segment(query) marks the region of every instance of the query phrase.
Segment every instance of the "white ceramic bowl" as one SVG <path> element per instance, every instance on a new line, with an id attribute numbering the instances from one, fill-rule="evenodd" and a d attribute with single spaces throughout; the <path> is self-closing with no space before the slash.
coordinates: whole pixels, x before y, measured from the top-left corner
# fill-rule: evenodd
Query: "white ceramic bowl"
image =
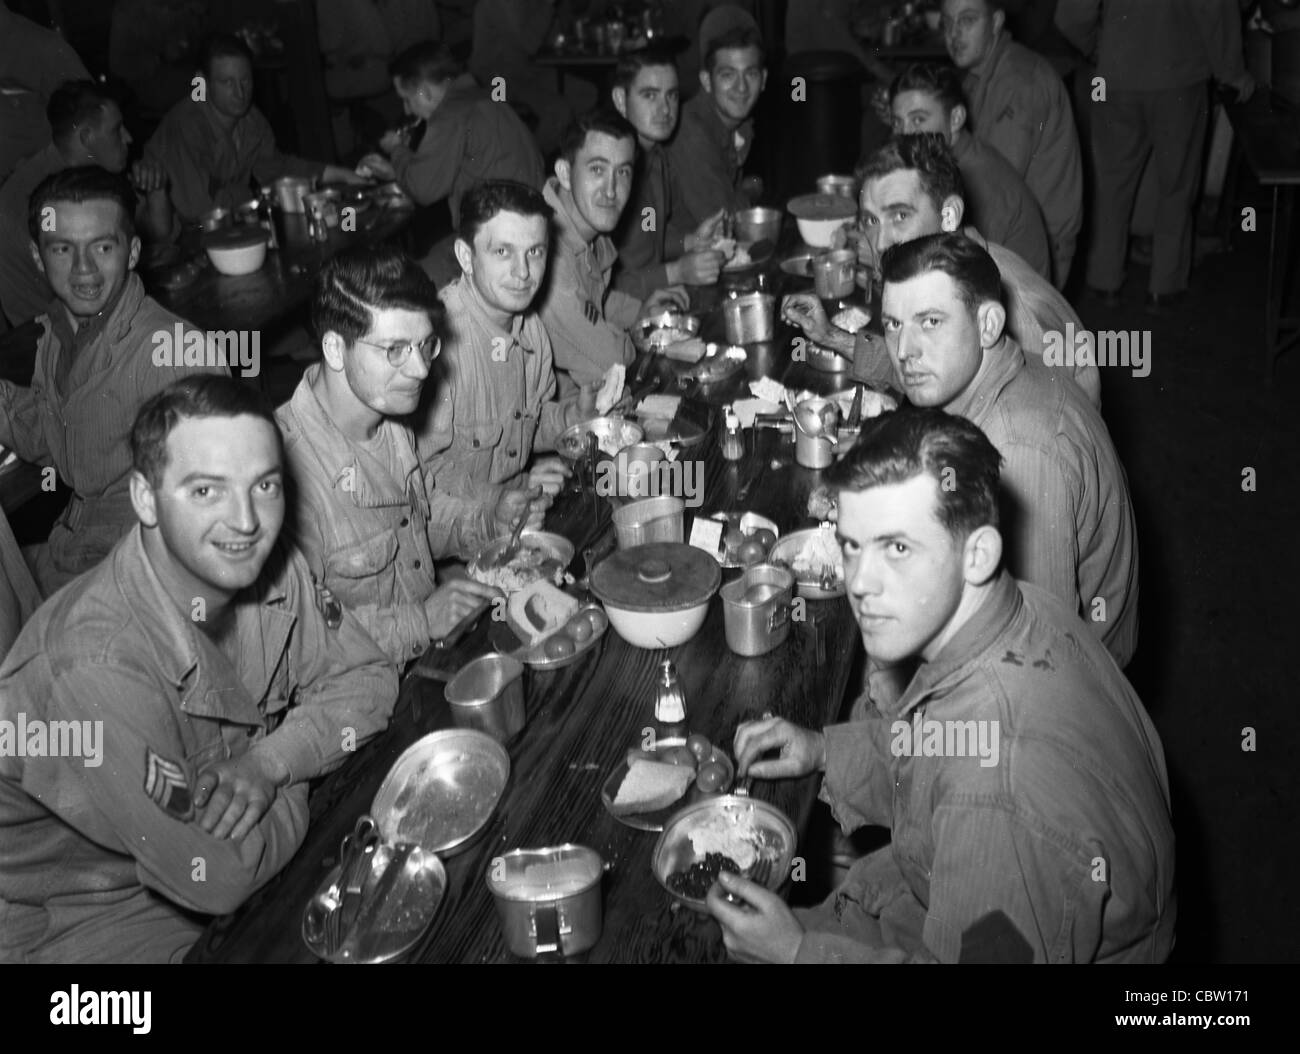
<path id="1" fill-rule="evenodd" d="M 223 275 L 238 276 L 254 273 L 262 267 L 267 253 L 267 245 L 264 239 L 253 244 L 230 247 L 208 247 L 206 251 L 215 269 Z"/>
<path id="2" fill-rule="evenodd" d="M 835 231 L 846 224 L 851 222 L 851 219 L 813 219 L 795 218 L 800 236 L 804 243 L 811 247 L 818 248 L 829 248 L 832 244 L 832 238 Z"/>
<path id="3" fill-rule="evenodd" d="M 697 605 L 690 608 L 673 611 L 632 611 L 616 607 L 606 602 L 606 612 L 615 630 L 626 640 L 635 646 L 648 649 L 670 648 L 684 643 L 694 637 L 703 625 L 708 611 L 710 596 Z"/>

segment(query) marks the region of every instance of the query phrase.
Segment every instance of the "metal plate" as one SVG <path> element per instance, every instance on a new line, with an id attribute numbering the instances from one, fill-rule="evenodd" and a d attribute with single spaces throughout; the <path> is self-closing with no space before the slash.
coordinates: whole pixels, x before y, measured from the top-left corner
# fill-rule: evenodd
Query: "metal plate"
<path id="1" fill-rule="evenodd" d="M 650 417 L 641 419 L 645 442 L 658 443 L 670 442 L 682 448 L 692 447 L 702 442 L 708 435 L 706 428 L 698 423 L 685 417 L 680 413 L 673 419 Z"/>
<path id="2" fill-rule="evenodd" d="M 563 574 L 574 558 L 575 548 L 568 539 L 561 535 L 543 531 L 526 530 L 520 532 L 520 545 L 540 552 L 544 558 L 537 568 L 538 574 L 531 581 L 544 577 L 558 585 L 563 581 Z M 468 568 L 468 575 L 476 581 L 486 581 L 486 573 L 480 570 L 481 564 L 501 551 L 509 541 L 509 536 L 502 536 L 489 543 L 478 552 Z M 558 569 L 559 581 L 555 581 Z M 525 582 L 520 584 L 519 588 L 529 583 Z"/>
<path id="3" fill-rule="evenodd" d="M 810 340 L 807 345 L 807 362 L 813 368 L 821 372 L 835 374 L 844 374 L 852 367 L 852 360 Z"/>
<path id="4" fill-rule="evenodd" d="M 717 512 L 709 518 L 722 522 L 727 525 L 736 525 L 746 537 L 762 527 L 772 531 L 779 541 L 780 531 L 775 522 L 754 512 Z M 723 569 L 731 569 L 745 567 L 741 562 L 727 559 L 725 544 L 714 555 Z"/>
<path id="5" fill-rule="evenodd" d="M 793 569 L 795 557 L 808 541 L 818 533 L 821 528 L 813 528 L 793 532 L 778 540 L 769 554 L 770 562 L 788 567 L 795 574 L 796 590 L 800 595 L 808 599 L 830 599 L 846 596 L 846 590 L 842 554 L 837 553 L 835 564 L 837 577 L 835 587 L 829 591 L 821 589 L 820 574 L 800 574 Z"/>
<path id="6" fill-rule="evenodd" d="M 547 657 L 545 653 L 545 640 L 515 653 L 516 658 L 535 669 L 542 670 L 555 670 L 564 668 L 575 663 L 595 647 L 608 629 L 608 619 L 606 616 L 603 626 L 584 642 L 578 643 L 572 655 L 558 658 Z M 603 615 L 603 609 L 599 604 L 590 603 L 582 605 L 570 618 L 568 622 L 589 611 L 600 611 Z"/>
<path id="7" fill-rule="evenodd" d="M 774 245 L 770 239 L 760 239 L 745 248 L 750 257 L 748 262 L 737 264 L 730 262 L 723 266 L 722 271 L 724 275 L 738 276 L 751 273 L 761 268 L 769 262 L 774 253 Z"/>
<path id="8" fill-rule="evenodd" d="M 780 265 L 780 269 L 785 273 L 793 276 L 812 279 L 812 262 L 814 258 L 814 254 L 810 252 L 799 252 L 783 260 Z"/>
<path id="9" fill-rule="evenodd" d="M 625 756 L 610 774 L 601 789 L 601 801 L 608 813 L 621 824 L 634 829 L 656 833 L 663 831 L 666 823 L 682 805 L 714 799 L 728 792 L 734 780 L 735 767 L 730 757 L 723 751 L 715 746 L 708 760 L 722 764 L 728 770 L 728 777 L 720 791 L 706 794 L 700 790 L 694 781 L 689 785 L 681 798 L 664 808 L 644 813 L 620 813 L 615 811 L 613 803 L 621 786 L 629 771 L 629 759 Z M 644 753 L 656 754 L 673 748 L 686 746 L 686 739 L 665 739 L 657 745 L 655 750 Z"/>
<path id="10" fill-rule="evenodd" d="M 405 860 L 402 871 L 389 886 L 381 902 L 371 902 L 396 854 L 395 846 L 381 844 L 373 853 L 371 869 L 364 879 L 361 908 L 350 932 L 344 935 L 339 947 L 328 955 L 322 937 L 323 918 L 333 911 L 340 910 L 339 902 L 331 896 L 331 890 L 340 877 L 340 864 L 333 866 L 303 912 L 302 934 L 304 942 L 313 955 L 334 963 L 381 963 L 400 957 L 419 941 L 441 905 L 448 884 L 445 869 L 437 856 L 416 847 Z"/>
<path id="11" fill-rule="evenodd" d="M 705 347 L 705 355 L 700 361 L 692 365 L 678 364 L 679 376 L 684 379 L 696 380 L 702 385 L 711 385 L 727 380 L 743 369 L 746 363 L 748 355 L 744 348 L 739 346 L 714 343 L 707 343 Z"/>
<path id="12" fill-rule="evenodd" d="M 656 879 L 675 900 L 702 913 L 707 913 L 706 902 L 672 892 L 667 883 L 669 875 L 686 868 L 699 859 L 690 840 L 690 833 L 717 816 L 734 817 L 739 823 L 753 826 L 759 853 L 772 854 L 772 868 L 765 887 L 771 890 L 778 889 L 788 875 L 797 842 L 794 826 L 788 816 L 774 805 L 747 795 L 724 795 L 685 806 L 669 819 L 653 850 L 651 864 Z"/>
<path id="13" fill-rule="evenodd" d="M 427 852 L 451 855 L 467 847 L 471 839 L 487 825 L 506 786 L 510 771 L 509 754 L 495 739 L 481 732 L 467 729 L 447 729 L 424 736 L 405 751 L 391 769 L 375 797 L 371 810 L 386 843 L 414 842 Z"/>
<path id="14" fill-rule="evenodd" d="M 601 452 L 607 456 L 615 456 L 620 449 L 641 441 L 645 437 L 642 428 L 635 423 L 617 415 L 610 415 L 591 419 L 571 426 L 560 435 L 556 442 L 556 452 L 574 462 L 586 456 L 587 434 L 596 434 Z"/>
<path id="15" fill-rule="evenodd" d="M 699 317 L 688 313 L 670 309 L 660 312 L 637 321 L 628 331 L 637 350 L 659 353 L 668 345 L 692 338 L 699 333 L 701 322 Z"/>

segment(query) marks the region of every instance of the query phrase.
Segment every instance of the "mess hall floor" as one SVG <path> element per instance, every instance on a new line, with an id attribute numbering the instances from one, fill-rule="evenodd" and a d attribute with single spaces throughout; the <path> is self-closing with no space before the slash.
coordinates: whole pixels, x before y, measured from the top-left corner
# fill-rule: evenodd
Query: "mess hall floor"
<path id="1" fill-rule="evenodd" d="M 1300 862 L 1300 695 L 1297 670 L 1300 591 L 1300 414 L 1300 347 L 1280 359 L 1272 382 L 1263 374 L 1263 298 L 1266 273 L 1267 217 L 1262 215 L 1258 234 L 1237 234 L 1232 251 L 1207 254 L 1198 262 L 1186 304 L 1167 314 L 1152 315 L 1143 308 L 1147 269 L 1132 267 L 1121 306 L 1109 308 L 1084 293 L 1074 298 L 1084 324 L 1091 330 L 1151 331 L 1150 375 L 1115 366 L 1102 370 L 1104 413 L 1129 477 L 1140 533 L 1141 634 L 1138 654 L 1130 673 L 1162 736 L 1169 768 L 1178 845 L 1179 926 L 1175 962 L 1295 961 L 1300 930 L 1300 900 L 1293 893 Z M 265 384 L 276 404 L 289 397 L 303 367 L 300 353 L 271 362 Z M 47 528 L 57 508 L 38 500 L 15 517 L 14 528 L 26 542 Z M 805 852 L 810 861 L 830 855 L 830 816 L 821 804 Z M 829 873 L 818 867 L 795 896 L 796 902 L 811 902 L 828 892 Z M 1254 491 L 1242 489 L 1245 470 L 1254 469 Z M 1243 750 L 1244 737 L 1253 728 L 1254 750 Z M 861 840 L 867 846 L 882 843 L 878 832 Z"/>

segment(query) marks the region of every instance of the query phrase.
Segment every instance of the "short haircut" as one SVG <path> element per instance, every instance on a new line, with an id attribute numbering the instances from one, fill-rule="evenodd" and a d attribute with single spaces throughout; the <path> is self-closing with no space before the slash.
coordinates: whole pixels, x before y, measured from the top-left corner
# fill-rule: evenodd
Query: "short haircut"
<path id="1" fill-rule="evenodd" d="M 425 83 L 440 84 L 461 75 L 465 70 L 464 64 L 443 44 L 435 41 L 422 41 L 406 48 L 397 55 L 388 68 L 390 76 L 403 85 Z"/>
<path id="2" fill-rule="evenodd" d="M 668 67 L 677 70 L 675 55 L 664 47 L 652 46 L 623 54 L 619 60 L 614 72 L 612 86 L 629 90 L 640 72 L 647 68 Z"/>
<path id="3" fill-rule="evenodd" d="M 925 473 L 935 480 L 937 497 L 936 520 L 960 543 L 978 527 L 999 525 L 998 502 L 1001 456 L 981 429 L 965 418 L 934 408 L 904 407 L 864 421 L 859 437 L 846 456 L 825 473 L 824 482 L 837 491 L 864 491 L 873 487 L 903 483 Z"/>
<path id="4" fill-rule="evenodd" d="M 490 180 L 476 183 L 461 200 L 458 236 L 472 247 L 477 234 L 482 227 L 500 212 L 507 211 L 526 216 L 540 216 L 547 222 L 548 228 L 554 213 L 540 191 L 526 184 L 508 180 Z"/>
<path id="5" fill-rule="evenodd" d="M 603 106 L 577 118 L 567 127 L 560 144 L 559 156 L 571 165 L 575 163 L 577 155 L 585 143 L 589 135 L 595 133 L 604 134 L 616 140 L 628 138 L 636 144 L 636 132 L 630 122 L 611 107 Z"/>
<path id="6" fill-rule="evenodd" d="M 952 66 L 917 63 L 907 66 L 892 82 L 888 91 L 891 104 L 901 94 L 907 92 L 920 92 L 936 97 L 946 110 L 950 111 L 958 105 L 965 105 L 959 72 Z"/>
<path id="7" fill-rule="evenodd" d="M 354 247 L 340 252 L 327 263 L 316 280 L 310 311 L 311 323 L 319 340 L 329 331 L 339 334 L 350 347 L 369 332 L 373 324 L 372 309 L 403 309 L 427 314 L 437 337 L 444 337 L 446 313 L 434 283 L 417 262 L 395 247 L 384 245 Z"/>
<path id="8" fill-rule="evenodd" d="M 881 257 L 882 284 L 900 283 L 929 272 L 938 271 L 948 275 L 957 287 L 960 298 L 973 313 L 984 302 L 1003 304 L 1001 275 L 992 257 L 981 245 L 959 233 L 943 232 L 892 245 Z"/>
<path id="9" fill-rule="evenodd" d="M 939 133 L 916 134 L 895 136 L 874 152 L 858 169 L 857 176 L 862 186 L 899 171 L 916 170 L 922 189 L 937 209 L 941 208 L 943 201 L 950 196 L 965 198 L 964 187 L 958 165 L 944 136 Z"/>
<path id="10" fill-rule="evenodd" d="M 60 203 L 78 204 L 90 201 L 103 200 L 115 201 L 120 207 L 122 228 L 129 241 L 135 233 L 136 196 L 129 182 L 123 175 L 110 172 L 96 165 L 84 165 L 65 169 L 46 178 L 33 191 L 29 198 L 28 213 L 28 231 L 33 242 L 39 247 L 45 208 Z"/>
<path id="11" fill-rule="evenodd" d="M 704 70 L 712 75 L 718 53 L 723 50 L 746 48 L 756 48 L 759 54 L 760 65 L 765 65 L 766 58 L 761 35 L 755 27 L 748 25 L 737 25 L 717 35 L 709 41 L 705 50 L 703 66 Z"/>
<path id="12" fill-rule="evenodd" d="M 225 33 L 215 33 L 205 39 L 201 54 L 201 70 L 210 75 L 215 61 L 220 58 L 244 58 L 251 67 L 254 63 L 254 55 L 248 45 L 237 35 Z"/>
<path id="13" fill-rule="evenodd" d="M 51 128 L 53 139 L 57 142 L 66 142 L 77 128 L 100 122 L 105 106 L 117 101 L 109 91 L 97 82 L 82 79 L 64 82 L 51 95 L 45 112 Z"/>
<path id="14" fill-rule="evenodd" d="M 184 418 L 231 417 L 248 415 L 260 418 L 271 424 L 282 447 L 282 439 L 271 404 L 259 389 L 222 374 L 197 374 L 177 381 L 146 400 L 137 413 L 130 437 L 132 465 L 154 487 L 160 487 L 167 463 L 167 436 Z"/>

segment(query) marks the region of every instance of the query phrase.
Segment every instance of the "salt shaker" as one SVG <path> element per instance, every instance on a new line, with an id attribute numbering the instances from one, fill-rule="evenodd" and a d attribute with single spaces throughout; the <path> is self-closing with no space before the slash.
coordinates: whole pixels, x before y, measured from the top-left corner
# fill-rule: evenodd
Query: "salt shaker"
<path id="1" fill-rule="evenodd" d="M 744 455 L 744 445 L 738 416 L 735 414 L 731 405 L 726 405 L 724 409 L 724 426 L 725 430 L 721 440 L 721 450 L 722 456 L 725 460 L 734 461 L 742 459 Z"/>
<path id="2" fill-rule="evenodd" d="M 682 740 L 688 735 L 685 695 L 679 683 L 674 663 L 670 660 L 663 660 L 660 667 L 655 699 L 653 730 L 656 744 L 669 740 Z"/>

